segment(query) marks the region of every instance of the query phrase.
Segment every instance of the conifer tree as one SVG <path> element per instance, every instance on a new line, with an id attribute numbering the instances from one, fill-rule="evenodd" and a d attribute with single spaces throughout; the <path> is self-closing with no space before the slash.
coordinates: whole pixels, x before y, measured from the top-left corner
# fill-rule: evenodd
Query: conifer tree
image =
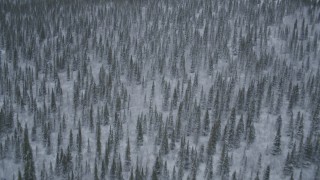
<path id="1" fill-rule="evenodd" d="M 205 172 L 204 177 L 209 178 L 211 176 L 213 172 L 212 173 L 213 169 L 213 161 L 212 156 L 209 156 L 206 162 Z"/>
<path id="2" fill-rule="evenodd" d="M 174 130 L 173 130 L 171 135 L 170 148 L 172 150 L 174 150 L 176 145 L 175 144 L 176 139 L 175 134 L 176 134 Z"/>
<path id="3" fill-rule="evenodd" d="M 127 143 L 125 154 L 125 161 L 124 168 L 125 172 L 129 172 L 131 168 L 131 156 L 130 143 L 129 138 L 128 136 Z"/>
<path id="4" fill-rule="evenodd" d="M 91 132 L 93 132 L 94 128 L 94 124 L 93 113 L 93 105 L 91 104 L 89 115 L 89 123 Z"/>
<path id="5" fill-rule="evenodd" d="M 273 155 L 277 155 L 281 153 L 281 127 L 282 121 L 280 115 L 277 121 L 280 121 L 276 124 L 278 124 L 277 126 L 277 130 L 275 138 L 273 142 L 273 146 L 272 153 Z"/>
<path id="6" fill-rule="evenodd" d="M 211 130 L 209 139 L 207 147 L 207 154 L 209 155 L 213 155 L 215 152 L 216 148 L 216 144 L 217 144 L 220 132 L 220 120 L 218 120 L 218 122 L 217 120 Z"/>
<path id="7" fill-rule="evenodd" d="M 130 175 L 129 180 L 134 180 L 133 170 L 132 169 Z"/>
<path id="8" fill-rule="evenodd" d="M 101 129 L 100 122 L 98 119 L 96 127 L 96 152 L 98 157 L 100 158 L 101 156 Z"/>
<path id="9" fill-rule="evenodd" d="M 220 174 L 222 179 L 228 179 L 229 175 L 229 160 L 226 144 L 224 144 L 222 150 L 219 163 L 219 174 Z"/>
<path id="10" fill-rule="evenodd" d="M 234 146 L 235 148 L 239 148 L 240 147 L 240 143 L 242 139 L 244 131 L 244 129 L 243 116 L 241 115 L 240 119 L 237 125 L 236 130 L 234 141 Z"/>
<path id="11" fill-rule="evenodd" d="M 209 116 L 209 112 L 207 109 L 204 117 L 203 128 L 203 135 L 206 136 L 209 134 L 210 123 Z"/>
<path id="12" fill-rule="evenodd" d="M 81 125 L 79 120 L 78 125 L 78 132 L 76 141 L 77 143 L 77 150 L 78 154 L 81 154 L 82 150 L 82 138 Z"/>
<path id="13" fill-rule="evenodd" d="M 232 180 L 237 180 L 236 173 L 236 171 L 234 171 L 234 173 L 232 175 Z"/>
<path id="14" fill-rule="evenodd" d="M 21 149 L 20 139 L 19 137 L 16 141 L 15 148 L 15 162 L 18 163 L 20 162 L 22 158 Z"/>
<path id="15" fill-rule="evenodd" d="M 259 180 L 259 170 L 256 174 L 255 179 L 253 180 Z"/>
<path id="16" fill-rule="evenodd" d="M 161 154 L 165 155 L 169 153 L 169 147 L 167 133 L 167 128 L 165 128 L 164 133 L 161 144 L 160 150 Z"/>
<path id="17" fill-rule="evenodd" d="M 23 156 L 24 168 L 24 172 L 23 179 L 28 180 L 36 180 L 35 165 L 34 166 L 33 155 L 32 150 L 29 142 L 28 131 L 27 125 L 24 130 L 24 138 L 22 148 L 23 146 Z"/>
<path id="18" fill-rule="evenodd" d="M 120 153 L 118 157 L 117 169 L 116 174 L 117 172 L 117 179 L 119 180 L 123 180 L 122 171 L 122 164 L 120 156 Z"/>
<path id="19" fill-rule="evenodd" d="M 69 139 L 69 147 L 72 149 L 70 150 L 74 150 L 73 136 L 72 130 L 70 128 Z"/>
<path id="20" fill-rule="evenodd" d="M 20 169 L 18 172 L 18 180 L 23 180 Z"/>
<path id="21" fill-rule="evenodd" d="M 97 163 L 95 161 L 94 170 L 94 180 L 99 180 L 98 171 L 97 167 Z"/>
<path id="22" fill-rule="evenodd" d="M 288 153 L 286 158 L 283 170 L 283 174 L 287 176 L 291 175 L 293 172 L 292 160 L 291 159 L 290 153 Z"/>
<path id="23" fill-rule="evenodd" d="M 101 172 L 100 179 L 105 179 L 106 175 L 107 171 L 106 173 L 107 170 L 105 165 L 105 161 L 103 160 L 102 159 L 101 168 Z"/>
<path id="24" fill-rule="evenodd" d="M 111 180 L 115 180 L 117 176 L 116 174 L 117 170 L 116 164 L 115 155 L 114 155 L 111 166 L 110 170 L 109 177 Z"/>
<path id="25" fill-rule="evenodd" d="M 176 166 L 173 166 L 172 175 L 171 176 L 171 180 L 176 180 L 177 179 L 176 174 Z"/>
<path id="26" fill-rule="evenodd" d="M 137 123 L 137 138 L 136 143 L 137 141 L 137 146 L 139 147 L 143 145 L 143 134 L 142 125 L 140 120 L 138 120 Z"/>
<path id="27" fill-rule="evenodd" d="M 56 112 L 57 108 L 56 103 L 55 95 L 52 89 L 51 94 L 51 108 L 52 112 Z"/>
<path id="28" fill-rule="evenodd" d="M 235 141 L 235 124 L 236 112 L 234 107 L 231 112 L 230 119 L 229 118 L 228 138 L 228 148 L 231 149 L 234 147 Z"/>
<path id="29" fill-rule="evenodd" d="M 252 144 L 254 142 L 255 138 L 255 128 L 253 124 L 251 124 L 248 130 L 249 131 L 248 134 L 248 141 L 247 139 L 248 144 Z"/>
<path id="30" fill-rule="evenodd" d="M 103 114 L 104 120 L 103 123 L 104 121 L 103 125 L 108 125 L 109 123 L 109 112 L 107 102 L 104 107 Z"/>
<path id="31" fill-rule="evenodd" d="M 269 180 L 270 178 L 270 165 L 268 165 L 265 171 L 263 176 L 263 180 Z"/>

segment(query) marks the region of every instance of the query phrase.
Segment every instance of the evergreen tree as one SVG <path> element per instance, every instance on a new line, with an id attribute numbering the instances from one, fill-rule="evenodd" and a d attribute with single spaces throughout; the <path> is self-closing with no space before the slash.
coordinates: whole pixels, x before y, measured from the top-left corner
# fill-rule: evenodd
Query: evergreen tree
<path id="1" fill-rule="evenodd" d="M 108 125 L 109 123 L 109 112 L 107 102 L 104 107 L 103 114 L 104 120 L 103 123 L 104 121 L 103 125 Z"/>
<path id="2" fill-rule="evenodd" d="M 314 153 L 312 142 L 312 138 L 313 134 L 312 131 L 311 131 L 305 142 L 304 149 L 304 165 L 306 166 L 310 165 L 311 161 L 312 163 L 313 151 Z"/>
<path id="3" fill-rule="evenodd" d="M 241 115 L 240 119 L 237 125 L 236 130 L 234 142 L 234 147 L 236 148 L 240 147 L 240 143 L 243 136 L 244 130 L 243 116 Z"/>
<path id="4" fill-rule="evenodd" d="M 165 161 L 163 169 L 162 168 L 161 179 L 171 180 L 170 179 L 170 177 L 169 172 L 167 166 L 167 162 Z"/>
<path id="5" fill-rule="evenodd" d="M 134 180 L 133 170 L 132 169 L 130 175 L 129 180 Z"/>
<path id="6" fill-rule="evenodd" d="M 213 169 L 213 161 L 212 156 L 209 156 L 206 162 L 205 172 L 203 173 L 205 173 L 204 176 L 205 177 L 208 179 L 209 179 L 210 175 L 212 179 Z"/>
<path id="7" fill-rule="evenodd" d="M 173 168 L 172 174 L 171 178 L 172 176 L 171 180 L 176 180 L 176 174 L 175 165 Z"/>
<path id="8" fill-rule="evenodd" d="M 106 167 L 105 162 L 106 161 L 102 160 L 101 167 L 101 172 L 100 179 L 105 179 L 107 171 L 106 173 L 107 170 Z"/>
<path id="9" fill-rule="evenodd" d="M 302 180 L 302 171 L 301 169 L 299 176 L 299 180 Z"/>
<path id="10" fill-rule="evenodd" d="M 253 124 L 251 124 L 248 130 L 249 131 L 248 134 L 248 141 L 247 139 L 248 144 L 252 144 L 254 142 L 255 138 L 255 128 Z"/>
<path id="11" fill-rule="evenodd" d="M 235 143 L 235 124 L 236 112 L 234 107 L 231 112 L 231 113 L 229 121 L 228 136 L 228 148 L 231 149 L 234 147 Z"/>
<path id="12" fill-rule="evenodd" d="M 150 178 L 155 179 L 159 179 L 160 173 L 161 175 L 162 168 L 162 164 L 160 159 L 161 158 L 157 156 L 155 162 L 152 173 L 152 177 Z"/>
<path id="13" fill-rule="evenodd" d="M 167 133 L 167 128 L 165 128 L 164 134 L 162 140 L 160 150 L 161 154 L 165 155 L 169 153 L 169 147 Z"/>
<path id="14" fill-rule="evenodd" d="M 93 132 L 94 128 L 94 124 L 93 113 L 93 105 L 91 104 L 89 115 L 89 123 L 91 132 Z"/>
<path id="15" fill-rule="evenodd" d="M 100 158 L 101 156 L 101 130 L 100 121 L 98 120 L 96 127 L 97 127 L 96 130 L 96 149 L 97 157 Z"/>
<path id="16" fill-rule="evenodd" d="M 158 180 L 157 173 L 156 174 L 155 170 L 152 171 L 151 180 Z"/>
<path id="17" fill-rule="evenodd" d="M 57 108 L 56 103 L 55 95 L 52 89 L 51 94 L 51 108 L 52 112 L 56 112 Z"/>
<path id="18" fill-rule="evenodd" d="M 282 121 L 280 115 L 277 121 L 279 121 L 277 127 L 277 132 L 275 138 L 273 142 L 273 146 L 272 153 L 274 155 L 280 154 L 281 152 L 281 127 Z"/>
<path id="19" fill-rule="evenodd" d="M 77 150 L 78 154 L 81 154 L 82 150 L 82 138 L 81 125 L 79 120 L 78 125 L 78 132 L 76 141 L 77 143 Z"/>
<path id="20" fill-rule="evenodd" d="M 291 158 L 290 153 L 288 153 L 286 158 L 283 170 L 283 174 L 287 176 L 291 175 L 293 172 L 293 168 Z"/>
<path id="21" fill-rule="evenodd" d="M 114 155 L 112 162 L 109 175 L 110 180 L 115 180 L 117 176 L 116 174 L 117 170 L 115 157 Z"/>
<path id="22" fill-rule="evenodd" d="M 210 126 L 209 112 L 207 109 L 204 117 L 203 128 L 203 135 L 206 136 L 208 135 Z"/>
<path id="23" fill-rule="evenodd" d="M 268 165 L 265 171 L 263 176 L 263 180 L 269 180 L 270 178 L 270 165 Z"/>
<path id="24" fill-rule="evenodd" d="M 143 145 L 143 133 L 141 121 L 138 119 L 137 124 L 137 142 L 136 140 L 137 144 L 137 147 L 139 147 Z"/>
<path id="25" fill-rule="evenodd" d="M 29 142 L 28 131 L 27 125 L 24 130 L 24 138 L 22 148 L 23 146 L 23 156 L 24 168 L 24 172 L 23 179 L 28 180 L 36 180 L 35 165 L 34 166 L 33 155 L 32 150 Z"/>
<path id="26" fill-rule="evenodd" d="M 217 144 L 220 132 L 220 120 L 219 120 L 215 122 L 211 130 L 209 139 L 207 147 L 207 154 L 209 155 L 213 155 L 215 152 L 216 148 L 216 144 Z"/>
<path id="27" fill-rule="evenodd" d="M 123 180 L 122 171 L 122 164 L 120 156 L 120 155 L 119 153 L 118 159 L 117 172 L 116 170 L 117 175 L 117 179 L 119 180 Z"/>
<path id="28" fill-rule="evenodd" d="M 315 170 L 314 180 L 315 178 L 315 180 L 319 178 L 320 176 L 320 166 L 318 165 Z"/>
<path id="29" fill-rule="evenodd" d="M 15 148 L 15 162 L 18 163 L 20 162 L 22 158 L 21 149 L 20 139 L 19 137 L 16 141 Z"/>
<path id="30" fill-rule="evenodd" d="M 222 179 L 228 179 L 229 175 L 229 160 L 226 144 L 224 144 L 222 150 L 219 163 L 219 174 L 220 174 Z"/>
<path id="31" fill-rule="evenodd" d="M 304 135 L 304 119 L 302 114 L 300 117 L 300 112 L 298 112 L 297 118 L 296 122 L 298 127 L 297 128 L 296 136 L 298 139 L 302 139 L 302 138 Z"/>
<path id="32" fill-rule="evenodd" d="M 97 167 L 97 163 L 95 161 L 94 170 L 94 180 L 99 180 L 98 171 Z"/>
<path id="33" fill-rule="evenodd" d="M 69 137 L 69 147 L 72 149 L 70 150 L 74 150 L 73 136 L 72 130 L 70 130 Z"/>
<path id="34" fill-rule="evenodd" d="M 18 172 L 18 180 L 22 180 L 23 179 L 21 173 L 20 169 Z"/>
<path id="35" fill-rule="evenodd" d="M 131 157 L 130 142 L 128 137 L 127 142 L 127 144 L 125 154 L 125 163 L 124 168 L 125 172 L 129 172 L 131 168 Z"/>
<path id="36" fill-rule="evenodd" d="M 174 130 L 173 130 L 171 135 L 170 148 L 172 150 L 174 150 L 176 145 L 175 146 L 176 137 L 175 139 L 175 134 L 176 134 Z"/>

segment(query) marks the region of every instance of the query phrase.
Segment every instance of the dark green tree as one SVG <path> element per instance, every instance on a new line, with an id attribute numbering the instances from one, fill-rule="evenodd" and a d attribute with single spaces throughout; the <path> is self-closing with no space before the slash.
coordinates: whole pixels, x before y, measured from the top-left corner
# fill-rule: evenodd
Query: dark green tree
<path id="1" fill-rule="evenodd" d="M 131 154 L 130 143 L 129 138 L 128 136 L 127 143 L 125 154 L 124 170 L 125 172 L 129 172 L 131 168 Z"/>
<path id="2" fill-rule="evenodd" d="M 283 170 L 283 174 L 286 176 L 288 176 L 292 174 L 293 172 L 293 167 L 290 153 L 288 153 L 286 158 Z"/>
<path id="3" fill-rule="evenodd" d="M 272 153 L 273 155 L 277 155 L 281 153 L 281 127 L 282 121 L 280 115 L 279 118 L 277 120 L 278 124 L 277 122 L 278 126 L 277 124 L 277 130 L 275 138 L 273 142 Z"/>
<path id="4" fill-rule="evenodd" d="M 270 165 L 268 165 L 265 171 L 263 176 L 263 180 L 269 180 L 270 178 Z"/>
<path id="5" fill-rule="evenodd" d="M 82 143 L 82 138 L 81 125 L 79 120 L 78 125 L 78 132 L 76 140 L 77 145 L 76 143 L 78 155 L 79 154 L 83 153 L 82 152 L 82 145 L 83 141 Z"/>
<path id="6" fill-rule="evenodd" d="M 165 155 L 169 153 L 169 146 L 168 141 L 167 128 L 165 128 L 164 133 L 161 144 L 160 151 L 161 154 Z"/>
<path id="7" fill-rule="evenodd" d="M 117 175 L 116 172 L 117 174 L 117 169 L 116 164 L 115 155 L 114 155 L 110 170 L 109 176 L 110 180 L 115 180 L 117 176 Z"/>
<path id="8" fill-rule="evenodd" d="M 89 119 L 90 131 L 93 132 L 94 128 L 94 124 L 93 111 L 93 107 L 91 103 L 91 105 L 89 115 Z"/>
<path id="9" fill-rule="evenodd" d="M 24 131 L 23 146 L 22 144 L 23 150 L 22 148 L 23 153 L 24 171 L 23 179 L 28 180 L 36 180 L 35 165 L 34 166 L 33 155 L 32 150 L 29 142 L 28 131 L 28 129 L 26 125 Z"/>
<path id="10" fill-rule="evenodd" d="M 205 136 L 207 136 L 209 134 L 210 126 L 209 112 L 207 109 L 204 117 L 203 128 L 203 133 L 201 133 Z"/>
<path id="11" fill-rule="evenodd" d="M 97 157 L 101 158 L 99 157 L 101 157 L 101 127 L 99 119 L 97 122 L 96 129 L 96 149 Z"/>
<path id="12" fill-rule="evenodd" d="M 215 122 L 211 130 L 209 139 L 207 147 L 207 154 L 209 155 L 213 155 L 215 153 L 216 149 L 216 145 L 218 141 L 220 134 L 221 125 L 220 118 L 219 120 Z"/>
<path id="13" fill-rule="evenodd" d="M 94 180 L 99 180 L 98 171 L 97 167 L 97 163 L 95 161 L 94 168 Z"/>
<path id="14" fill-rule="evenodd" d="M 143 131 L 141 121 L 142 120 L 138 119 L 137 124 L 137 146 L 139 147 L 143 145 Z"/>

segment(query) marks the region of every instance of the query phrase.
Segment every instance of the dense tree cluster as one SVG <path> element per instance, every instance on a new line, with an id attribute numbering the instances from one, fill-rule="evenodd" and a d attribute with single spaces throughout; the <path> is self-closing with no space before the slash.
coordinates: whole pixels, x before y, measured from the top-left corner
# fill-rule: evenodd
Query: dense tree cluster
<path id="1" fill-rule="evenodd" d="M 320 2 L 316 0 L 214 0 L 161 0 L 157 1 L 135 0 L 0 0 L 0 178 L 34 180 L 72 179 L 117 180 L 127 179 L 134 180 L 230 179 L 234 180 L 257 179 L 318 179 L 320 175 L 320 45 Z"/>

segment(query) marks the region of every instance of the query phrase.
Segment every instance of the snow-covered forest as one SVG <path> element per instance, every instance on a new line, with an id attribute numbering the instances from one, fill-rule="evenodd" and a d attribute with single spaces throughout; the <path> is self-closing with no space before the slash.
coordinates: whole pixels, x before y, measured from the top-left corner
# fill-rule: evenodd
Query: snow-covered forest
<path id="1" fill-rule="evenodd" d="M 281 179 L 320 180 L 320 2 L 316 0 L 79 0 L 0 0 L 0 180 L 31 180 L 87 180 L 203 180 L 276 180 Z"/>

